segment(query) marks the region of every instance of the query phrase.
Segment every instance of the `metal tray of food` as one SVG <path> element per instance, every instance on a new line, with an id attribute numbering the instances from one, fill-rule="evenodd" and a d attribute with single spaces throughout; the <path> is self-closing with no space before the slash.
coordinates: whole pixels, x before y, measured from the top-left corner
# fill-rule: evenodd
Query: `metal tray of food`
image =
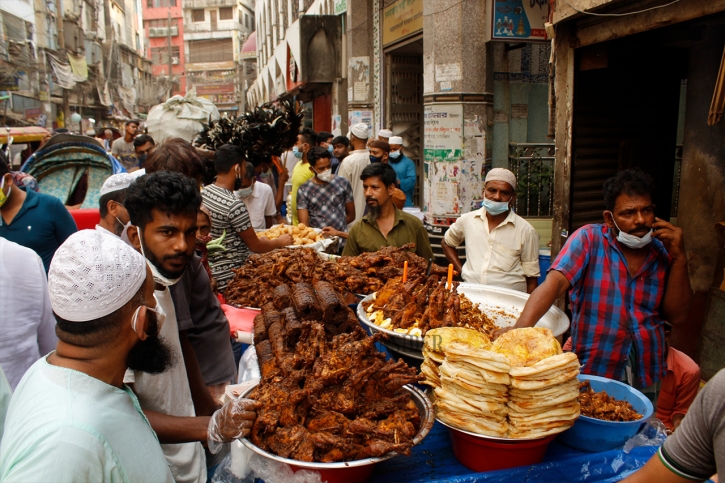
<path id="1" fill-rule="evenodd" d="M 494 320 L 495 324 L 500 327 L 509 327 L 515 324 L 529 297 L 527 293 L 488 285 L 468 283 L 461 283 L 458 287 L 458 292 L 463 294 Z M 359 320 L 373 332 L 382 332 L 389 336 L 389 341 L 380 341 L 385 345 L 392 342 L 395 346 L 422 352 L 423 344 L 423 337 L 398 333 L 388 329 L 384 329 L 370 321 L 363 305 L 373 299 L 374 293 L 365 297 L 358 306 L 357 313 Z M 563 334 L 569 326 L 569 320 L 565 313 L 557 307 L 552 306 L 535 326 L 549 328 L 556 337 Z"/>

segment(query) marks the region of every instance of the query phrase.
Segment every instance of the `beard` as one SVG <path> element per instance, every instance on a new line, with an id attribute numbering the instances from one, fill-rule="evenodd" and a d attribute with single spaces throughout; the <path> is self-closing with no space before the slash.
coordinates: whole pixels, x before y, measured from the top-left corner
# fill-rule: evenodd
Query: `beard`
<path id="1" fill-rule="evenodd" d="M 149 331 L 156 333 L 152 336 L 147 336 L 146 340 L 140 340 L 132 347 L 127 356 L 127 367 L 134 371 L 138 371 L 150 374 L 159 374 L 164 372 L 170 368 L 176 362 L 171 347 L 165 340 L 161 339 L 158 333 L 159 332 L 155 317 L 149 313 L 150 317 L 149 322 Z"/>
<path id="2" fill-rule="evenodd" d="M 380 206 L 377 204 L 375 205 L 368 205 L 368 214 L 371 220 L 372 221 L 376 221 L 380 215 L 381 210 Z"/>
<path id="3" fill-rule="evenodd" d="M 143 246 L 143 252 L 146 257 L 154 266 L 162 276 L 171 279 L 175 279 L 182 276 L 191 257 L 182 252 L 171 255 L 162 256 L 161 261 L 148 247 L 141 239 L 141 243 Z M 162 262 L 166 260 L 180 260 L 184 262 L 185 266 L 184 268 L 178 271 L 171 271 L 164 268 Z"/>

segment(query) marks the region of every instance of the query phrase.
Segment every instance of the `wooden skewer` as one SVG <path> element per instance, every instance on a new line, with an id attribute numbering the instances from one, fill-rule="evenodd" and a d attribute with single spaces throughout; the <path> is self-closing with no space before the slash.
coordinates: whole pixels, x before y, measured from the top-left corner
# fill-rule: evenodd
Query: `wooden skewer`
<path id="1" fill-rule="evenodd" d="M 449 264 L 448 269 L 447 285 L 446 288 L 447 290 L 451 290 L 452 288 L 453 268 L 453 264 Z"/>
<path id="2" fill-rule="evenodd" d="M 407 280 L 408 270 L 408 261 L 404 261 L 404 265 L 402 281 L 404 284 Z"/>

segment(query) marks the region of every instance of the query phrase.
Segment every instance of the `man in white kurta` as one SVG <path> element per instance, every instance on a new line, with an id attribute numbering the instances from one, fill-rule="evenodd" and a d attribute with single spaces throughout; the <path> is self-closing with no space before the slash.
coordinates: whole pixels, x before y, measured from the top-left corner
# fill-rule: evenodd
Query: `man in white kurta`
<path id="1" fill-rule="evenodd" d="M 347 226 L 349 227 L 364 217 L 366 206 L 366 200 L 362 181 L 360 176 L 364 168 L 370 164 L 370 154 L 366 147 L 368 132 L 368 126 L 363 123 L 359 123 L 351 127 L 349 136 L 351 144 L 354 150 L 342 161 L 338 169 L 337 175 L 346 179 L 349 181 L 353 191 L 353 197 L 355 205 L 355 220 Z"/>

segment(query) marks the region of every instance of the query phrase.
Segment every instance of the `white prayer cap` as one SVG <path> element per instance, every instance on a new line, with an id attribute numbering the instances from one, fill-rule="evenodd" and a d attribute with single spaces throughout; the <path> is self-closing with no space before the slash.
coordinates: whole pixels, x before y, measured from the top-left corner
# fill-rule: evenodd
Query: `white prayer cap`
<path id="1" fill-rule="evenodd" d="M 390 145 L 391 144 L 402 145 L 403 143 L 402 137 L 398 136 L 391 136 L 388 141 Z"/>
<path id="2" fill-rule="evenodd" d="M 102 196 L 111 192 L 127 189 L 131 185 L 135 178 L 131 174 L 127 173 L 119 173 L 109 176 L 104 182 L 100 190 L 100 195 Z"/>
<path id="3" fill-rule="evenodd" d="M 390 138 L 393 134 L 391 130 L 386 129 L 382 129 L 378 131 L 378 135 L 379 137 Z"/>
<path id="4" fill-rule="evenodd" d="M 95 320 L 113 313 L 129 302 L 138 291 L 146 279 L 146 263 L 144 257 L 118 237 L 106 234 L 99 230 L 82 230 L 70 236 L 56 251 L 51 263 L 48 275 L 48 285 L 53 311 L 60 317 L 68 321 L 79 322 Z"/>
<path id="5" fill-rule="evenodd" d="M 141 168 L 143 169 L 139 169 L 131 173 L 130 174 L 133 180 L 146 174 L 146 172 L 145 168 Z"/>
<path id="6" fill-rule="evenodd" d="M 517 184 L 515 175 L 510 170 L 503 168 L 493 168 L 487 173 L 484 184 L 490 181 L 502 181 L 507 183 L 512 186 L 515 191 Z"/>
<path id="7" fill-rule="evenodd" d="M 369 137 L 367 124 L 363 123 L 357 123 L 350 128 L 350 132 L 354 135 L 359 139 L 366 139 Z"/>

